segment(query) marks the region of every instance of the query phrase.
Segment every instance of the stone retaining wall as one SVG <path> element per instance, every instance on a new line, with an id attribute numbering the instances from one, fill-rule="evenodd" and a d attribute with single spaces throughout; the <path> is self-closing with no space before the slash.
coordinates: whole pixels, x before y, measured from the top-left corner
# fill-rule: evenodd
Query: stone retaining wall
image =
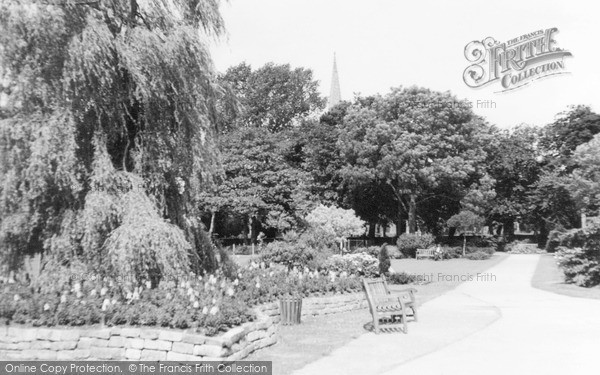
<path id="1" fill-rule="evenodd" d="M 302 302 L 302 317 L 318 316 L 338 313 L 362 309 L 368 307 L 368 303 L 365 297 L 364 293 L 353 293 L 351 294 L 346 294 L 330 296 L 304 298 Z M 268 303 L 259 307 L 261 312 L 270 317 L 277 323 L 279 322 L 279 302 Z"/>
<path id="2" fill-rule="evenodd" d="M 43 328 L 12 326 L 0 327 L 0 359 L 5 360 L 143 360 L 156 361 L 240 360 L 257 350 L 277 343 L 276 324 L 279 320 L 279 306 L 276 302 L 263 305 L 257 308 L 257 320 L 234 328 L 220 336 L 210 337 L 181 330 L 131 327 L 81 328 Z M 322 297 L 303 298 L 302 317 L 332 314 L 364 308 L 368 305 L 362 293 Z"/>
<path id="3" fill-rule="evenodd" d="M 0 359 L 7 360 L 141 360 L 156 361 L 238 360 L 246 357 L 254 351 L 277 342 L 276 329 L 273 319 L 259 312 L 257 320 L 234 328 L 220 336 L 210 337 L 179 330 L 152 328 L 124 327 L 90 328 L 32 328 L 13 326 L 0 328 Z"/>

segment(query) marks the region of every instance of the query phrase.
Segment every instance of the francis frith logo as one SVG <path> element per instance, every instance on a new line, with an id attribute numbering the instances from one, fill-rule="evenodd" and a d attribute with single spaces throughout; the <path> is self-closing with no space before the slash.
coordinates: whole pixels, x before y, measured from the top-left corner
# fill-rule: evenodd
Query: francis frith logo
<path id="1" fill-rule="evenodd" d="M 464 52 L 466 59 L 472 64 L 465 69 L 463 76 L 464 81 L 469 87 L 480 88 L 496 82 L 500 84 L 501 88 L 500 92 L 512 90 L 526 85 L 538 79 L 550 76 L 568 73 L 565 69 L 564 57 L 572 56 L 570 52 L 557 47 L 554 37 L 558 30 L 557 28 L 550 28 L 545 30 L 541 29 L 501 43 L 490 36 L 480 41 L 473 41 L 466 45 Z"/>

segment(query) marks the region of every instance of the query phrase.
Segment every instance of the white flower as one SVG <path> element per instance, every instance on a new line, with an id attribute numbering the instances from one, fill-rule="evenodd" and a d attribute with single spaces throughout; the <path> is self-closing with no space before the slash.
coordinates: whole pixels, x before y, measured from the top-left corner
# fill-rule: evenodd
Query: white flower
<path id="1" fill-rule="evenodd" d="M 20 296 L 17 294 L 15 294 L 14 297 L 14 301 L 19 301 L 20 300 Z"/>
<path id="2" fill-rule="evenodd" d="M 187 291 L 187 295 L 192 295 L 194 292 L 193 288 L 189 287 Z"/>
<path id="3" fill-rule="evenodd" d="M 211 315 L 215 315 L 218 311 L 219 310 L 217 306 L 213 306 L 213 308 L 212 306 L 209 312 Z"/>
<path id="4" fill-rule="evenodd" d="M 96 289 L 92 289 L 90 292 L 90 296 L 95 296 L 97 294 L 97 290 Z"/>
<path id="5" fill-rule="evenodd" d="M 237 286 L 239 284 L 239 280 L 236 278 L 233 283 L 234 286 Z"/>
<path id="6" fill-rule="evenodd" d="M 104 299 L 102 306 L 102 311 L 106 311 L 110 305 L 110 301 L 107 297 L 107 299 Z"/>
<path id="7" fill-rule="evenodd" d="M 195 301 L 195 295 L 193 294 L 189 296 L 190 303 L 191 302 Z"/>
<path id="8" fill-rule="evenodd" d="M 272 270 L 269 274 L 270 277 L 273 277 L 274 276 L 274 272 Z"/>
<path id="9" fill-rule="evenodd" d="M 78 281 L 78 283 L 75 283 L 73 287 L 73 290 L 76 291 L 76 292 L 81 290 L 81 285 Z"/>
<path id="10" fill-rule="evenodd" d="M 77 298 L 81 298 L 83 297 L 83 293 L 79 290 L 76 294 Z"/>
<path id="11" fill-rule="evenodd" d="M 208 312 L 208 308 L 205 306 L 202 311 L 202 314 L 206 315 Z"/>
<path id="12" fill-rule="evenodd" d="M 229 287 L 231 288 L 228 288 L 227 293 L 228 296 L 232 296 L 234 295 L 234 291 L 233 288 Z"/>
<path id="13" fill-rule="evenodd" d="M 117 299 L 114 299 L 110 302 L 114 305 L 117 304 L 118 300 L 117 302 Z"/>
<path id="14" fill-rule="evenodd" d="M 255 286 L 258 290 L 260 287 L 260 282 L 257 282 L 255 285 Z"/>
<path id="15" fill-rule="evenodd" d="M 212 302 L 213 305 L 216 304 L 216 299 L 214 298 L 213 297 Z"/>
<path id="16" fill-rule="evenodd" d="M 194 308 L 197 309 L 201 306 L 200 305 L 198 301 L 195 301 L 193 305 Z"/>
<path id="17" fill-rule="evenodd" d="M 151 281 L 146 281 L 145 285 L 147 289 L 151 289 L 152 285 Z"/>
<path id="18" fill-rule="evenodd" d="M 200 280 L 201 282 L 203 278 L 200 274 L 198 277 L 199 282 Z"/>
<path id="19" fill-rule="evenodd" d="M 128 292 L 126 296 L 126 299 L 130 300 L 133 299 L 133 294 L 130 292 Z"/>
<path id="20" fill-rule="evenodd" d="M 44 311 L 46 311 L 50 310 L 50 305 L 47 303 L 45 303 L 43 307 Z"/>
<path id="21" fill-rule="evenodd" d="M 133 299 L 138 300 L 140 297 L 138 290 L 136 289 L 133 294 L 132 297 Z"/>
<path id="22" fill-rule="evenodd" d="M 61 295 L 60 301 L 61 303 L 65 303 L 67 302 L 67 298 L 65 294 Z"/>
<path id="23" fill-rule="evenodd" d="M 104 288 L 101 288 L 100 292 L 100 296 L 102 296 L 106 295 L 107 291 L 108 291 L 106 287 L 102 287 Z"/>

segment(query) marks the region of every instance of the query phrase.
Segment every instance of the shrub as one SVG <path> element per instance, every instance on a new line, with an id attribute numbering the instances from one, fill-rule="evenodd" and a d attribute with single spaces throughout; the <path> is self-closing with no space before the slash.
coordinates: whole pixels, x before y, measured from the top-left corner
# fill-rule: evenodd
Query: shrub
<path id="1" fill-rule="evenodd" d="M 551 253 L 555 252 L 560 245 L 561 235 L 564 234 L 564 230 L 553 230 L 549 233 L 545 248 L 546 251 Z"/>
<path id="2" fill-rule="evenodd" d="M 361 253 L 357 254 L 334 255 L 328 260 L 326 269 L 342 274 L 344 272 L 349 275 L 352 275 L 368 277 L 375 277 L 379 275 L 381 262 L 367 253 Z M 389 267 L 389 258 L 388 260 L 388 269 Z"/>
<path id="3" fill-rule="evenodd" d="M 339 242 L 349 237 L 363 234 L 365 230 L 365 222 L 355 215 L 355 211 L 351 209 L 347 210 L 333 206 L 329 207 L 322 205 L 320 205 L 307 215 L 306 220 L 311 226 L 313 228 L 317 228 L 329 234 L 335 241 Z"/>
<path id="4" fill-rule="evenodd" d="M 537 244 L 533 244 L 527 241 L 513 241 L 506 246 L 506 252 L 513 254 L 535 254 L 544 253 L 546 250 L 538 249 Z"/>
<path id="5" fill-rule="evenodd" d="M 426 233 L 421 235 L 415 234 L 409 234 L 405 233 L 400 235 L 397 241 L 397 245 L 398 249 L 405 257 L 414 258 L 416 255 L 416 250 L 420 248 L 427 248 L 431 246 L 434 242 L 434 237 L 430 234 Z"/>
<path id="6" fill-rule="evenodd" d="M 332 254 L 331 247 L 336 247 L 330 236 L 323 232 L 318 230 L 309 230 L 300 235 L 293 232 L 289 233 L 280 241 L 276 241 L 268 244 L 261 253 L 259 258 L 266 263 L 275 263 L 284 265 L 290 269 L 294 267 L 302 268 L 307 267 L 311 269 L 317 269 L 325 264 L 327 260 Z"/>
<path id="7" fill-rule="evenodd" d="M 329 254 L 334 252 L 338 249 L 338 245 L 334 237 L 325 231 L 321 229 L 317 228 L 309 228 L 297 237 L 296 241 L 303 246 L 309 247 L 314 249 L 325 254 Z"/>
<path id="8" fill-rule="evenodd" d="M 487 252 L 483 251 L 474 251 L 476 252 L 472 252 L 465 255 L 465 258 L 471 260 L 485 260 L 490 258 L 491 256 L 491 254 Z"/>
<path id="9" fill-rule="evenodd" d="M 499 243 L 498 239 L 492 236 L 488 235 L 484 236 L 480 236 L 474 237 L 467 239 L 467 246 L 485 248 L 493 248 L 496 252 L 498 249 Z"/>
<path id="10" fill-rule="evenodd" d="M 380 247 L 376 246 L 371 246 L 367 247 L 358 247 L 352 250 L 351 253 L 355 254 L 362 253 L 366 253 L 376 258 L 378 258 L 380 250 Z"/>
<path id="11" fill-rule="evenodd" d="M 399 250 L 397 246 L 392 246 L 388 245 L 387 248 L 388 254 L 391 259 L 400 259 L 405 258 L 405 257 L 401 251 Z"/>
<path id="12" fill-rule="evenodd" d="M 492 255 L 495 253 L 495 249 L 492 247 L 467 247 L 466 250 L 466 254 L 478 252 L 483 252 L 491 256 Z"/>
<path id="13" fill-rule="evenodd" d="M 560 244 L 556 256 L 558 264 L 564 273 L 566 282 L 572 282 L 579 286 L 590 287 L 600 284 L 600 225 L 596 224 L 587 228 L 581 229 L 574 229 L 566 232 L 559 236 Z"/>
<path id="14" fill-rule="evenodd" d="M 379 258 L 379 274 L 382 275 L 387 275 L 391 266 L 391 263 L 387 248 L 387 244 L 384 244 L 381 248 L 378 256 Z"/>

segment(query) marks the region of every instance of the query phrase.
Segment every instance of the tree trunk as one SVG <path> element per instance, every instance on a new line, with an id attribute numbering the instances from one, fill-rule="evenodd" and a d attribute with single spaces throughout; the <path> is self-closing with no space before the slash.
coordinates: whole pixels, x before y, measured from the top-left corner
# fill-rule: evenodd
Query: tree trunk
<path id="1" fill-rule="evenodd" d="M 403 214 L 402 216 L 403 210 L 403 206 L 402 201 L 398 196 L 398 210 L 397 215 L 396 232 L 396 236 L 398 236 L 398 237 L 402 234 L 403 230 Z"/>
<path id="2" fill-rule="evenodd" d="M 463 232 L 463 258 L 466 254 L 466 233 Z"/>
<path id="3" fill-rule="evenodd" d="M 537 237 L 537 240 L 538 248 L 544 248 L 548 239 L 549 232 L 545 221 L 541 221 L 539 228 L 539 233 Z"/>
<path id="4" fill-rule="evenodd" d="M 212 236 L 214 232 L 215 223 L 216 211 L 211 211 L 211 217 L 209 230 L 209 234 L 212 238 Z"/>
<path id="5" fill-rule="evenodd" d="M 368 237 L 372 239 L 375 238 L 376 232 L 376 227 L 377 223 L 375 222 L 370 222 L 369 225 Z"/>
<path id="6" fill-rule="evenodd" d="M 451 239 L 453 238 L 456 232 L 457 227 L 450 227 L 448 231 L 448 238 Z"/>
<path id="7" fill-rule="evenodd" d="M 253 216 L 251 215 L 249 215 L 248 220 L 248 238 L 250 239 L 250 243 L 252 244 L 254 243 L 253 238 L 254 240 L 253 222 Z"/>
<path id="8" fill-rule="evenodd" d="M 416 195 L 414 194 L 410 194 L 409 208 L 408 221 L 409 233 L 415 233 L 417 228 L 416 221 Z"/>
<path id="9" fill-rule="evenodd" d="M 507 220 L 503 223 L 504 229 L 504 235 L 508 237 L 513 237 L 514 235 L 514 220 Z"/>

